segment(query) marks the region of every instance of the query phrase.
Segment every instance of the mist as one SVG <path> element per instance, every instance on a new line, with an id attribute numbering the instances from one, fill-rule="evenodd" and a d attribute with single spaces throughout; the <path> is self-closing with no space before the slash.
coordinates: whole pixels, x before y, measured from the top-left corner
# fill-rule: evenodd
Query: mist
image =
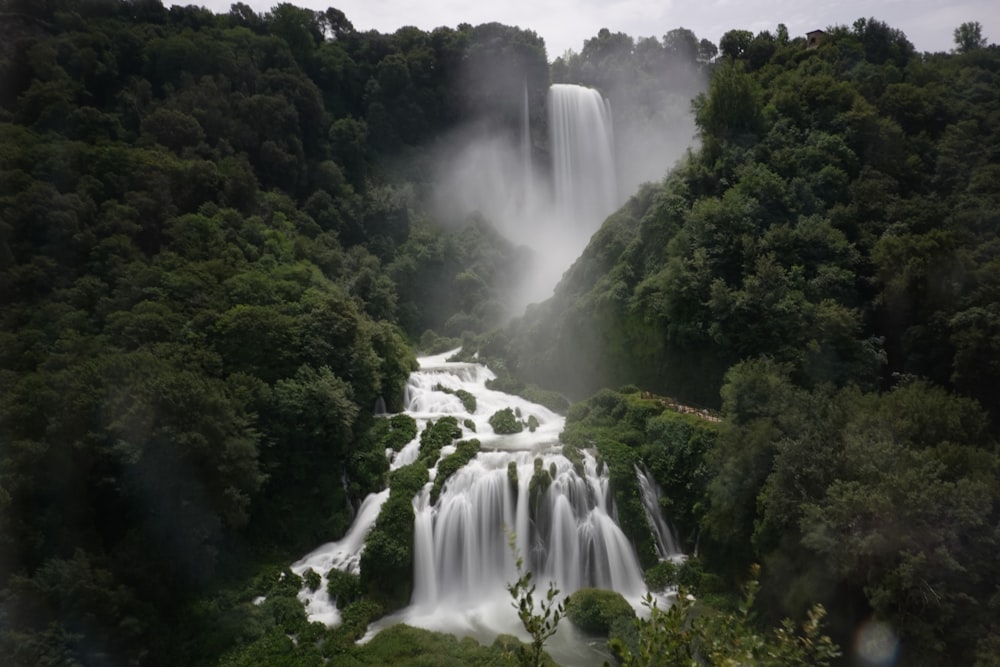
<path id="1" fill-rule="evenodd" d="M 444 138 L 435 153 L 431 207 L 437 219 L 457 224 L 479 214 L 511 242 L 530 248 L 532 261 L 516 292 L 508 296 L 509 316 L 519 316 L 528 304 L 545 300 L 609 214 L 621 207 L 643 182 L 659 181 L 696 141 L 691 98 L 704 88 L 704 76 L 692 67 L 676 67 L 673 79 L 650 81 L 642 91 L 627 83 L 587 87 L 608 111 L 606 131 L 596 127 L 593 119 L 576 119 L 586 125 L 567 130 L 554 115 L 553 92 L 564 84 L 555 84 L 546 95 L 527 95 L 527 86 L 522 86 L 522 100 L 504 100 L 506 122 L 488 121 L 469 123 Z M 608 158 L 598 156 L 602 132 L 607 132 Z M 587 109 L 559 113 L 583 115 Z M 578 85 L 577 96 L 587 97 Z M 603 172 L 599 163 L 610 160 Z"/>

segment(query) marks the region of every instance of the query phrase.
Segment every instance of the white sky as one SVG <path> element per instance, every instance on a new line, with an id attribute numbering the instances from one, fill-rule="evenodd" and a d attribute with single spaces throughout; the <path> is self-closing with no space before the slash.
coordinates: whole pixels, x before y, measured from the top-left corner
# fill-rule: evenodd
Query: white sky
<path id="1" fill-rule="evenodd" d="M 774 30 L 778 23 L 785 23 L 793 37 L 811 30 L 838 24 L 850 25 L 859 17 L 874 17 L 904 32 L 919 51 L 949 51 L 953 46 L 952 31 L 965 21 L 979 21 L 990 43 L 1000 43 L 1000 1 L 990 0 L 760 0 L 290 0 L 293 5 L 321 10 L 332 6 L 342 10 L 357 29 L 390 33 L 407 24 L 428 30 L 441 26 L 455 27 L 461 23 L 477 24 L 494 21 L 535 31 L 544 39 L 550 61 L 570 49 L 580 51 L 585 39 L 595 36 L 602 27 L 636 37 L 660 37 L 677 26 L 691 29 L 699 38 L 707 38 L 717 44 L 722 34 L 731 29 Z M 193 0 L 171 4 L 197 4 L 218 12 L 228 12 L 232 0 Z M 265 12 L 279 3 L 275 0 L 242 0 L 259 12 Z"/>

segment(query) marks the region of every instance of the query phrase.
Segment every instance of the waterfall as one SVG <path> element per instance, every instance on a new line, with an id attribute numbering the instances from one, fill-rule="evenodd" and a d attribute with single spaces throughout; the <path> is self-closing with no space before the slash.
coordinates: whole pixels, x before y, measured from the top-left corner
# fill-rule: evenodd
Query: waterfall
<path id="1" fill-rule="evenodd" d="M 663 517 L 660 507 L 661 489 L 646 469 L 636 467 L 641 497 L 646 516 L 656 543 L 657 554 L 661 560 L 677 560 L 684 557 L 677 545 L 677 540 L 671 527 Z"/>
<path id="2" fill-rule="evenodd" d="M 610 105 L 596 90 L 572 84 L 555 84 L 550 87 L 548 103 L 550 140 L 553 159 L 554 192 L 556 209 L 592 232 L 617 206 L 618 202 Z"/>
<path id="3" fill-rule="evenodd" d="M 524 205 L 524 210 L 531 210 L 533 203 L 532 191 L 534 186 L 534 178 L 532 160 L 529 99 L 527 79 L 525 79 L 523 89 L 523 97 L 520 136 L 520 143 Z"/>
<path id="4" fill-rule="evenodd" d="M 634 548 L 615 522 L 615 509 L 607 471 L 600 472 L 592 452 L 583 452 L 582 467 L 563 456 L 558 438 L 566 422 L 562 416 L 522 398 L 486 388 L 486 382 L 495 377 L 483 364 L 447 362 L 448 353 L 419 359 L 420 369 L 410 375 L 404 394 L 404 408 L 422 431 L 430 421 L 453 414 L 463 426 L 462 439 L 479 439 L 481 451 L 447 480 L 436 504 L 430 504 L 430 483 L 414 497 L 414 588 L 409 607 L 372 625 L 371 633 L 398 621 L 490 642 L 501 632 L 525 637 L 505 586 L 517 579 L 514 556 L 508 544 L 509 533 L 515 534 L 516 547 L 543 596 L 551 580 L 565 595 L 585 586 L 617 590 L 639 610 L 646 588 Z M 326 593 L 326 573 L 333 567 L 356 572 L 364 542 L 389 491 L 371 495 L 360 508 L 356 520 L 343 540 L 322 546 L 291 567 L 298 575 L 311 568 L 321 575 L 322 584 L 316 592 L 301 592 L 311 619 L 335 625 L 340 616 Z M 550 644 L 550 651 L 566 664 L 602 664 L 567 622 Z M 494 433 L 488 418 L 502 408 L 511 408 L 526 422 L 534 416 L 538 428 L 507 436 Z M 393 470 L 417 459 L 420 435 L 397 452 L 388 452 Z M 530 483 L 537 466 L 552 474 L 549 488 L 539 495 L 535 507 L 530 507 Z M 476 397 L 476 408 L 471 414 L 456 395 L 439 389 L 464 390 Z M 442 449 L 442 458 L 454 451 L 454 445 Z M 437 474 L 436 467 L 430 471 L 431 482 Z M 516 482 L 509 472 L 516 468 Z"/>

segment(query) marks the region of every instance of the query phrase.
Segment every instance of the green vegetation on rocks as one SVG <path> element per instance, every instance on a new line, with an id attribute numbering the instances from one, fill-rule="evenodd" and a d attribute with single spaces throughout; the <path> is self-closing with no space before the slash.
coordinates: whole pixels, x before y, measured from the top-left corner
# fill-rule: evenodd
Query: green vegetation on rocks
<path id="1" fill-rule="evenodd" d="M 459 398 L 467 412 L 473 415 L 476 411 L 477 403 L 476 397 L 469 392 L 463 389 L 454 390 L 440 384 L 434 385 L 434 390 L 453 395 Z"/>
<path id="2" fill-rule="evenodd" d="M 515 434 L 524 431 L 524 425 L 511 408 L 503 408 L 492 415 L 489 420 L 489 424 L 497 434 Z"/>
<path id="3" fill-rule="evenodd" d="M 635 619 L 635 612 L 631 606 L 620 593 L 608 590 L 589 588 L 585 588 L 574 592 L 566 607 L 567 618 L 579 629 L 590 634 L 608 637 L 613 623 L 620 618 Z"/>
<path id="4" fill-rule="evenodd" d="M 409 601 L 412 589 L 414 512 L 412 504 L 413 498 L 429 480 L 428 469 L 424 462 L 418 461 L 394 471 L 390 476 L 390 492 L 371 531 L 366 539 L 360 563 L 361 571 L 361 582 L 370 598 L 388 612 L 401 608 Z"/>
<path id="5" fill-rule="evenodd" d="M 459 441 L 456 445 L 456 451 L 441 461 L 437 467 L 437 473 L 430 494 L 431 503 L 436 504 L 444 485 L 451 476 L 475 457 L 480 452 L 480 443 L 477 439 Z"/>
<path id="6" fill-rule="evenodd" d="M 360 599 L 364 593 L 364 588 L 358 575 L 334 568 L 327 573 L 327 592 L 335 601 L 338 608 L 343 609 Z"/>
<path id="7" fill-rule="evenodd" d="M 420 445 L 419 458 L 429 469 L 437 462 L 442 448 L 450 444 L 462 435 L 462 431 L 458 424 L 457 418 L 451 415 L 442 417 L 436 422 L 429 422 L 420 437 Z"/>

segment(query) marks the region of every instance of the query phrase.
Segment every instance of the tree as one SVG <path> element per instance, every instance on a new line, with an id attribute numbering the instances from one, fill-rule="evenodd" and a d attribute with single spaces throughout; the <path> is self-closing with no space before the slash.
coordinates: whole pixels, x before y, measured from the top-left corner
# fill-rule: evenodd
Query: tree
<path id="1" fill-rule="evenodd" d="M 987 39 L 982 36 L 982 25 L 977 21 L 963 23 L 953 31 L 953 38 L 956 45 L 956 51 L 960 53 L 967 53 L 976 49 L 984 48 L 987 44 Z"/>
<path id="2" fill-rule="evenodd" d="M 745 30 L 730 30 L 724 34 L 720 40 L 719 49 L 723 57 L 727 57 L 735 59 L 743 56 L 754 37 L 752 32 Z"/>

